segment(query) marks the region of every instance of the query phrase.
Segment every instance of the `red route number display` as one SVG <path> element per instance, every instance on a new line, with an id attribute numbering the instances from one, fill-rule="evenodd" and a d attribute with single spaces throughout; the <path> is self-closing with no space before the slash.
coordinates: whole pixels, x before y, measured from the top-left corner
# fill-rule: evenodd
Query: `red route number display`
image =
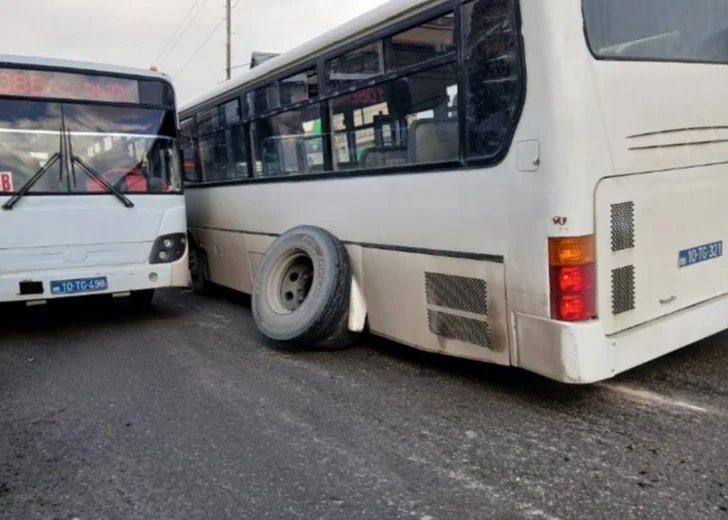
<path id="1" fill-rule="evenodd" d="M 137 103 L 139 102 L 139 91 L 138 82 L 134 80 L 110 77 L 47 71 L 15 69 L 0 69 L 0 96 L 27 97 L 41 97 L 45 98 Z"/>
<path id="2" fill-rule="evenodd" d="M 343 95 L 335 99 L 335 105 L 345 105 L 349 104 L 357 106 L 367 106 L 379 104 L 387 102 L 385 89 L 381 87 L 370 87 Z"/>
<path id="3" fill-rule="evenodd" d="M 12 173 L 8 172 L 0 172 L 0 193 L 8 193 L 13 191 Z"/>

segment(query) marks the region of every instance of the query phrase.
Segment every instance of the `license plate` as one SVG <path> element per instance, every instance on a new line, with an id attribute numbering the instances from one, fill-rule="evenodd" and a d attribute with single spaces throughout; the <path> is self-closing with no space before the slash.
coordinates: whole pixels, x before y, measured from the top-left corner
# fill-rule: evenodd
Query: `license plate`
<path id="1" fill-rule="evenodd" d="M 57 295 L 72 294 L 102 291 L 108 289 L 108 281 L 106 277 L 96 277 L 94 278 L 90 278 L 56 281 L 51 281 L 51 293 Z"/>
<path id="2" fill-rule="evenodd" d="M 722 256 L 722 250 L 723 242 L 720 241 L 683 250 L 679 252 L 679 268 L 690 266 L 702 262 L 715 259 Z"/>

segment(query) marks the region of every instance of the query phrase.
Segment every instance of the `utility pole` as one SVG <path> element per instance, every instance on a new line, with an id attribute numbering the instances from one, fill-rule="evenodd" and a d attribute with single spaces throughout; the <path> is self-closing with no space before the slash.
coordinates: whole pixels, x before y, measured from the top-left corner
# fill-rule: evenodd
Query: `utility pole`
<path id="1" fill-rule="evenodd" d="M 231 79 L 231 0 L 226 0 L 226 72 L 227 80 Z"/>

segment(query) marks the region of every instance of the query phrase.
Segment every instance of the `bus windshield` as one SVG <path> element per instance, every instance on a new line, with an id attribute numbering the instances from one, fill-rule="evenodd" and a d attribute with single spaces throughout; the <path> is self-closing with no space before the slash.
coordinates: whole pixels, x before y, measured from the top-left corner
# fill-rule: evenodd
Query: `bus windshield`
<path id="1" fill-rule="evenodd" d="M 648 0 L 583 0 L 583 10 L 587 36 L 592 50 L 598 57 L 641 60 L 728 63 L 728 3 L 724 0 L 666 0 L 662 1 Z"/>
<path id="2" fill-rule="evenodd" d="M 77 165 L 81 162 L 121 193 L 177 193 L 181 188 L 175 139 L 175 118 L 172 110 L 109 106 L 92 104 L 1 99 L 0 104 L 0 172 L 4 181 L 0 193 L 14 193 L 42 169 L 51 164 L 31 189 L 29 193 L 105 193 L 109 191 L 99 180 Z"/>

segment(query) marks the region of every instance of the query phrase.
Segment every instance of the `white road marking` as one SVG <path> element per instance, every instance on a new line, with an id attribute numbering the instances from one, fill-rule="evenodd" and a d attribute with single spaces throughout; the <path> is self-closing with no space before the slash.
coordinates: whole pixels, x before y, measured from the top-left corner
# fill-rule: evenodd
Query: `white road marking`
<path id="1" fill-rule="evenodd" d="M 713 413 L 721 414 L 721 412 L 693 404 L 682 400 L 659 394 L 658 393 L 628 385 L 610 382 L 600 382 L 596 386 L 621 394 L 621 395 L 646 403 L 676 408 L 701 413 Z"/>

